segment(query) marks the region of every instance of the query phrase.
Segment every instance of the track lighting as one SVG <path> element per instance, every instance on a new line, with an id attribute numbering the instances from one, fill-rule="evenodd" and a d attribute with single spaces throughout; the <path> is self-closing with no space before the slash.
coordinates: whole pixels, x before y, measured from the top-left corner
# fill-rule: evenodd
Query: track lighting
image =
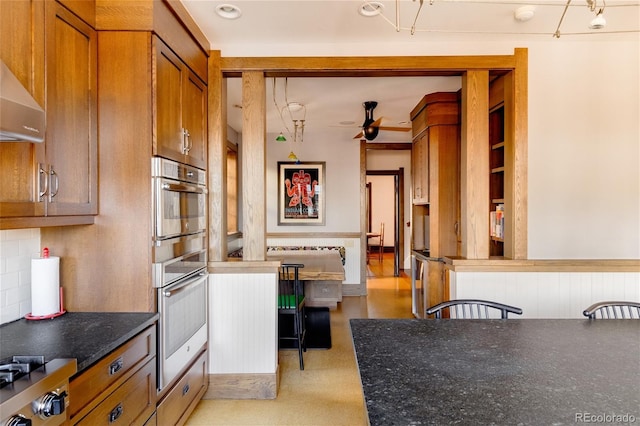
<path id="1" fill-rule="evenodd" d="M 601 29 L 605 27 L 606 25 L 606 20 L 603 15 L 603 9 L 600 9 L 597 14 L 595 18 L 590 22 L 589 27 L 591 29 Z"/>

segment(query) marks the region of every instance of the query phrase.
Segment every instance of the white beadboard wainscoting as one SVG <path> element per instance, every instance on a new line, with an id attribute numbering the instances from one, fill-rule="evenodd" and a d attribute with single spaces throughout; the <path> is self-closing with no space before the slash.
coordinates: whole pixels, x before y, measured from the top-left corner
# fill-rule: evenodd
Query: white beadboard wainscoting
<path id="1" fill-rule="evenodd" d="M 343 282 L 343 294 L 348 295 L 359 295 L 359 291 L 361 280 L 360 270 L 361 270 L 360 258 L 361 254 L 360 245 L 360 238 L 356 237 L 318 237 L 316 236 L 306 237 L 302 235 L 299 237 L 267 237 L 267 246 L 341 246 L 345 247 L 345 279 Z M 355 291 L 350 291 L 351 284 L 358 287 L 353 287 Z"/>
<path id="2" fill-rule="evenodd" d="M 275 373 L 277 364 L 277 273 L 237 273 L 215 274 L 209 275 L 209 374 L 246 373 Z"/>
<path id="3" fill-rule="evenodd" d="M 208 399 L 230 398 L 235 399 L 272 399 L 277 396 L 278 376 L 278 333 L 277 302 L 278 262 L 247 262 L 209 262 L 209 389 L 203 398 Z"/>
<path id="4" fill-rule="evenodd" d="M 595 302 L 607 300 L 620 300 L 640 302 L 640 272 L 544 272 L 536 271 L 514 272 L 476 272 L 472 271 L 464 272 L 450 271 L 450 299 L 483 299 L 504 303 L 522 308 L 523 315 L 513 315 L 514 318 L 584 318 L 582 311 Z"/>

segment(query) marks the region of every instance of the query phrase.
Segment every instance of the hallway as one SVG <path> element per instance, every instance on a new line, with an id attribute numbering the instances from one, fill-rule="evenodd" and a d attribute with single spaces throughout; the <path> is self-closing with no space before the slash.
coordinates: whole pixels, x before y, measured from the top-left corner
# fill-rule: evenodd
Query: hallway
<path id="1" fill-rule="evenodd" d="M 281 373 L 279 393 L 275 400 L 202 400 L 186 424 L 191 426 L 202 425 L 336 425 L 353 426 L 366 425 L 366 415 L 361 387 L 350 335 L 349 318 L 411 318 L 410 278 L 402 272 L 400 277 L 393 277 L 393 253 L 385 253 L 382 265 L 373 257 L 368 266 L 367 297 L 345 297 L 337 309 L 330 312 L 331 321 L 332 347 L 328 350 L 308 350 L 305 354 L 305 371 L 298 370 L 297 350 L 284 350 L 279 352 Z"/>

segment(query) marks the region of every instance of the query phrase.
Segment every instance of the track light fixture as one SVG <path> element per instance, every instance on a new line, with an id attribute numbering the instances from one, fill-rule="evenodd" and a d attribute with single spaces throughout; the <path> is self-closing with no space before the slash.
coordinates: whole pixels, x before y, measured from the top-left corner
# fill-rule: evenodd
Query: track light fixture
<path id="1" fill-rule="evenodd" d="M 606 20 L 603 15 L 606 4 L 606 0 L 602 0 L 602 6 L 598 8 L 598 0 L 586 0 L 587 6 L 591 12 L 597 12 L 595 17 L 591 20 L 588 26 L 590 29 L 594 29 L 598 30 L 604 28 L 606 25 Z M 560 27 L 572 0 L 567 0 L 562 14 L 556 30 L 552 37 L 560 38 Z"/>

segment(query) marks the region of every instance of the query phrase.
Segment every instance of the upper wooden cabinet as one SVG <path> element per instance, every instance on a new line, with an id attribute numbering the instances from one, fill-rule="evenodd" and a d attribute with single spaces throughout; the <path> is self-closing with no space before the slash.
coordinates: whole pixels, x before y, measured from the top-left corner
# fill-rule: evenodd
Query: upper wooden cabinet
<path id="1" fill-rule="evenodd" d="M 0 49 L 2 59 L 45 110 L 47 124 L 44 143 L 36 144 L 21 142 L 0 144 L 0 220 L 1 229 L 91 223 L 98 209 L 97 196 L 97 41 L 95 30 L 56 1 L 26 1 L 0 2 L 0 25 L 3 39 L 10 39 L 11 43 L 2 43 Z"/>
<path id="2" fill-rule="evenodd" d="M 46 54 L 47 60 L 46 91 L 47 95 L 46 110 L 47 123 L 46 136 L 46 160 L 49 176 L 49 187 L 46 195 L 47 201 L 47 215 L 94 215 L 98 213 L 97 192 L 97 39 L 95 30 L 55 1 L 47 2 L 46 29 Z"/>
<path id="3" fill-rule="evenodd" d="M 153 37 L 156 44 L 155 57 L 156 86 L 155 91 L 156 117 L 155 115 L 156 137 L 153 154 L 202 168 L 206 168 L 206 105 L 207 97 L 206 86 L 199 79 L 181 60 L 176 54 L 157 37 Z"/>

